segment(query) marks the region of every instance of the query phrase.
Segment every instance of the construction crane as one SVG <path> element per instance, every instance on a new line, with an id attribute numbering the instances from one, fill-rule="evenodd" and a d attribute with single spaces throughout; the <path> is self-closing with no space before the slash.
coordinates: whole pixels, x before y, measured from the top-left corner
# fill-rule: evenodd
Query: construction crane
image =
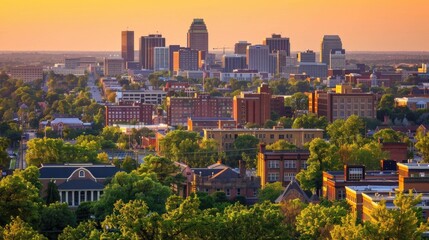
<path id="1" fill-rule="evenodd" d="M 224 46 L 224 47 L 213 48 L 213 50 L 223 50 L 223 54 L 225 54 L 225 50 L 228 49 L 232 49 L 227 47 Z"/>

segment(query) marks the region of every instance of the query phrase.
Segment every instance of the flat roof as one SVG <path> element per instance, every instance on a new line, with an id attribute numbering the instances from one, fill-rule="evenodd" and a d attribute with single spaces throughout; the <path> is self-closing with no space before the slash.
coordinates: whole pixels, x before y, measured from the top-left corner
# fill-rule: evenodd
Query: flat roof
<path id="1" fill-rule="evenodd" d="M 279 129 L 265 129 L 261 128 L 249 129 L 240 129 L 237 128 L 233 129 L 203 129 L 209 131 L 228 132 L 260 132 L 264 131 L 269 132 L 280 132 L 285 131 L 294 132 L 309 131 L 313 131 L 322 132 L 325 130 L 321 129 L 306 129 L 302 128 L 298 129 L 287 128 Z"/>
<path id="2" fill-rule="evenodd" d="M 411 170 L 429 170 L 429 163 L 397 163 L 398 166 L 401 166 Z"/>
<path id="3" fill-rule="evenodd" d="M 396 188 L 398 188 L 398 185 L 390 186 L 372 185 L 368 185 L 364 186 L 346 186 L 346 188 L 348 188 L 357 192 L 386 192 L 395 191 Z"/>

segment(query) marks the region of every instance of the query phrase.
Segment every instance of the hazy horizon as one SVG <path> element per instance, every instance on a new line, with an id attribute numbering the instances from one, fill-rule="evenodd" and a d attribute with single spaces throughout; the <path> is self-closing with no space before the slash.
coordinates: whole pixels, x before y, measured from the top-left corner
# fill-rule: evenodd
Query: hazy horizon
<path id="1" fill-rule="evenodd" d="M 429 2 L 423 0 L 395 1 L 381 0 L 377 1 L 363 0 L 274 0 L 264 3 L 243 0 L 229 1 L 225 0 L 211 1 L 183 0 L 179 2 L 160 0 L 153 2 L 135 0 L 119 1 L 86 0 L 64 1 L 43 0 L 39 1 L 27 1 L 3 0 L 3 6 L 0 10 L 0 36 L 0 51 L 17 51 L 90 52 L 119 52 L 121 44 L 121 31 L 129 29 L 135 31 L 135 50 L 139 48 L 138 40 L 140 36 L 158 32 L 166 38 L 166 45 L 179 44 L 186 47 L 186 35 L 193 18 L 204 18 L 209 32 L 209 49 L 226 47 L 233 48 L 234 43 L 243 40 L 256 44 L 261 44 L 263 39 L 276 32 L 290 38 L 292 52 L 304 51 L 308 49 L 319 52 L 321 39 L 326 34 L 339 34 L 347 52 L 429 52 L 429 32 L 424 30 L 429 23 L 426 12 L 429 7 Z"/>

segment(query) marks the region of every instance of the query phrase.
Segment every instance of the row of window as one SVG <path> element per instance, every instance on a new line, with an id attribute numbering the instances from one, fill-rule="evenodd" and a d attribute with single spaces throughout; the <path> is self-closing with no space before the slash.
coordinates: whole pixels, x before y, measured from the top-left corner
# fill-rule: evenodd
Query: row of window
<path id="1" fill-rule="evenodd" d="M 296 169 L 297 167 L 297 160 L 285 160 L 284 163 L 284 168 L 289 169 Z M 278 160 L 269 160 L 268 163 L 268 168 L 271 169 L 276 169 L 280 168 L 280 161 Z M 305 162 L 301 162 L 301 168 L 306 169 L 307 165 L 308 164 L 304 161 Z"/>
<path id="2" fill-rule="evenodd" d="M 270 182 L 274 182 L 279 181 L 280 175 L 279 173 L 268 173 L 268 181 Z M 284 181 L 293 181 L 291 180 L 295 179 L 296 173 L 284 173 L 283 180 Z"/>
<path id="3" fill-rule="evenodd" d="M 233 190 L 229 188 L 223 189 L 217 188 L 216 191 L 218 192 L 222 191 L 226 193 L 225 194 L 226 196 L 230 196 L 231 194 L 231 190 Z M 236 188 L 236 196 L 241 196 L 241 190 L 240 188 Z M 257 191 L 259 190 L 255 188 L 254 190 L 253 188 L 253 196 L 256 197 L 257 195 Z M 204 191 L 207 193 L 209 193 L 209 188 L 205 188 Z M 202 190 L 198 188 L 197 190 L 200 191 Z"/>

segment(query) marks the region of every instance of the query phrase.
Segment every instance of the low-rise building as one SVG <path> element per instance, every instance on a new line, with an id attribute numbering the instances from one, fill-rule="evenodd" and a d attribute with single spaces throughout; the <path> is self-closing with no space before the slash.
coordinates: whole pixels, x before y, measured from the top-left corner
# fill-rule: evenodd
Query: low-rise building
<path id="1" fill-rule="evenodd" d="M 105 122 L 106 126 L 110 126 L 116 123 L 130 123 L 134 122 L 135 123 L 152 124 L 152 116 L 154 108 L 153 104 L 148 104 L 137 102 L 121 102 L 117 105 L 106 105 L 105 108 L 106 109 L 105 114 Z"/>
<path id="2" fill-rule="evenodd" d="M 203 132 L 203 129 L 230 129 L 238 127 L 236 121 L 232 118 L 219 118 L 213 117 L 215 118 L 194 117 L 189 117 L 188 119 L 187 126 L 189 131 L 202 132 Z"/>
<path id="3" fill-rule="evenodd" d="M 11 67 L 8 72 L 11 78 L 15 79 L 19 79 L 26 83 L 39 79 L 43 79 L 43 68 L 40 66 L 18 66 L 16 67 Z"/>
<path id="4" fill-rule="evenodd" d="M 65 129 L 65 128 L 72 129 L 87 129 L 92 128 L 92 123 L 85 123 L 78 118 L 55 118 L 54 120 L 50 121 L 41 121 L 39 124 L 39 129 L 43 129 L 47 127 L 51 127 L 53 131 L 61 131 Z"/>
<path id="5" fill-rule="evenodd" d="M 127 102 L 133 102 L 137 101 L 143 103 L 157 105 L 161 105 L 166 97 L 167 93 L 161 90 L 126 90 L 122 91 L 118 91 L 116 94 L 116 102 L 124 101 Z"/>
<path id="6" fill-rule="evenodd" d="M 67 203 L 69 207 L 78 207 L 83 202 L 99 200 L 104 190 L 106 180 L 111 178 L 120 170 L 113 165 L 97 165 L 89 163 L 79 163 L 73 164 L 43 164 L 39 169 L 40 174 L 39 179 L 42 184 L 41 195 L 45 198 L 49 182 L 53 181 L 57 186 L 59 193 L 61 203 Z"/>
<path id="7" fill-rule="evenodd" d="M 395 103 L 396 107 L 408 107 L 409 109 L 413 111 L 420 110 L 425 110 L 429 109 L 429 97 L 403 97 L 401 98 L 395 98 Z"/>

